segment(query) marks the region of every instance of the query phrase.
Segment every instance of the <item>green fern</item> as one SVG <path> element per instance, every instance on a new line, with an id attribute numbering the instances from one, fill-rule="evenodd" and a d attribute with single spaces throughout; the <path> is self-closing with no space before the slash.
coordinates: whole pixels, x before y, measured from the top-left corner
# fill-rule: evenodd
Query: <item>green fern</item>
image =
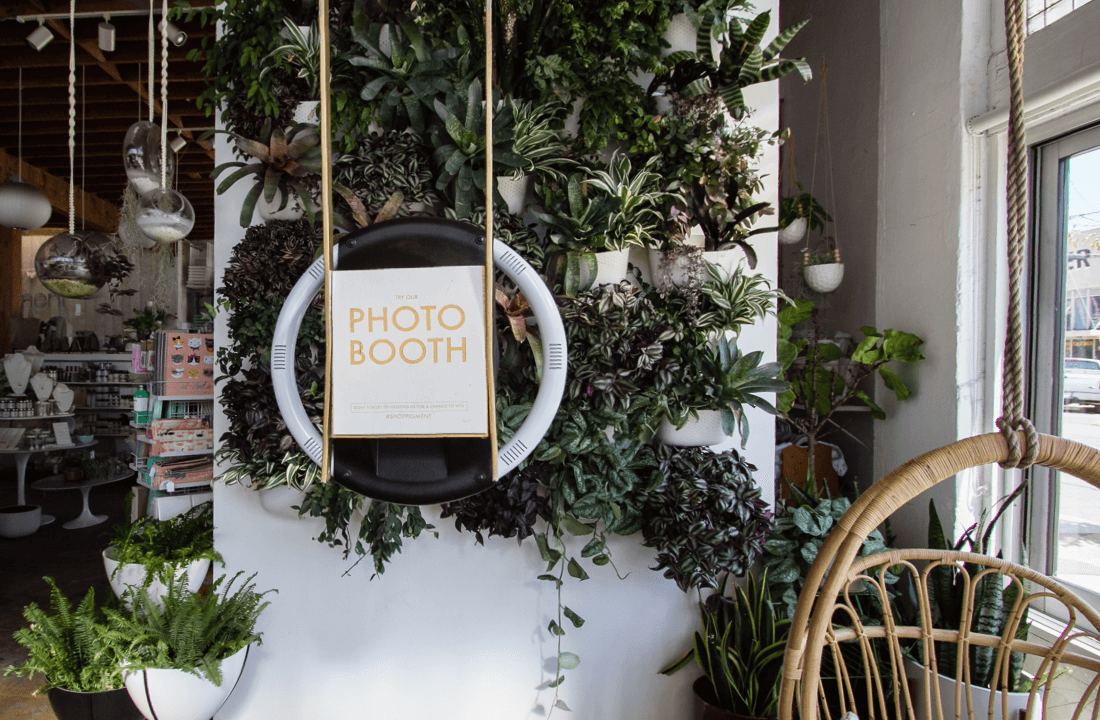
<path id="1" fill-rule="evenodd" d="M 111 543 L 114 547 L 114 559 L 120 563 L 117 573 L 123 564 L 140 564 L 146 566 L 146 586 L 156 576 L 161 575 L 168 566 L 177 567 L 201 559 L 215 560 L 225 565 L 220 555 L 213 548 L 213 504 L 207 501 L 170 520 L 159 521 L 151 517 L 140 518 L 133 522 L 116 525 L 112 530 Z"/>
<path id="2" fill-rule="evenodd" d="M 123 687 L 121 650 L 126 637 L 108 626 L 104 612 L 96 608 L 94 590 L 90 588 L 75 610 L 51 577 L 44 577 L 51 588 L 50 603 L 53 615 L 33 603 L 24 608 L 24 617 L 31 624 L 14 632 L 13 638 L 28 651 L 28 658 L 22 665 L 6 667 L 5 675 L 25 676 L 41 672 L 47 682 L 35 694 L 57 687 L 76 692 L 97 692 Z"/>
<path id="3" fill-rule="evenodd" d="M 159 668 L 180 669 L 220 685 L 222 681 L 220 666 L 222 661 L 252 643 L 260 644 L 261 634 L 254 631 L 259 614 L 270 604 L 261 599 L 271 590 L 258 594 L 252 581 L 256 574 L 247 578 L 234 590 L 233 585 L 244 572 L 239 572 L 227 582 L 224 575 L 218 578 L 207 593 L 188 593 L 185 582 L 176 579 L 173 573 L 165 569 L 158 578 L 168 588 L 161 607 L 136 588 L 130 588 L 127 593 L 134 606 L 130 612 L 107 609 L 111 629 L 129 638 L 125 653 L 129 669 Z"/>

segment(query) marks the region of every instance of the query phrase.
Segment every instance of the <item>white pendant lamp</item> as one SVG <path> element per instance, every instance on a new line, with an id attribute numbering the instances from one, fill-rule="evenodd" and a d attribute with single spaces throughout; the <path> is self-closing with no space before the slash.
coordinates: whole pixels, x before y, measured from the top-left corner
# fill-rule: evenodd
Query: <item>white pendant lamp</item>
<path id="1" fill-rule="evenodd" d="M 6 183 L 0 186 L 0 225 L 25 231 L 39 228 L 48 222 L 52 214 L 52 207 L 46 195 L 40 190 L 23 182 L 17 174 L 12 174 Z M 22 167 L 21 148 L 22 112 L 22 68 L 19 73 L 18 118 L 18 157 L 20 172 Z"/>
<path id="2" fill-rule="evenodd" d="M 167 187 L 168 169 L 165 162 L 161 167 L 159 188 L 141 194 L 135 219 L 138 228 L 148 237 L 158 242 L 173 243 L 183 239 L 193 229 L 195 218 L 193 207 L 184 195 Z M 160 156 L 167 158 L 172 151 L 167 144 L 167 114 L 168 52 L 169 30 L 167 0 L 162 0 L 161 38 L 162 62 L 161 90 L 162 118 L 159 141 Z M 153 17 L 151 0 L 150 23 Z"/>
<path id="3" fill-rule="evenodd" d="M 70 186 L 69 191 L 69 231 L 53 237 L 41 246 L 36 254 L 35 265 L 38 280 L 52 293 L 69 298 L 88 298 L 107 283 L 110 258 L 114 251 L 110 240 L 97 232 L 75 232 L 74 171 L 75 137 L 75 0 L 70 0 L 69 125 Z"/>

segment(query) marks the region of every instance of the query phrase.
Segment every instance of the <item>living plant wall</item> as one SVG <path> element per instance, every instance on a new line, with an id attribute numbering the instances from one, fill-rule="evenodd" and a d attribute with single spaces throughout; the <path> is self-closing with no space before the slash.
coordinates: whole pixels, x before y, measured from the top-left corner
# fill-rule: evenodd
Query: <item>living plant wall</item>
<path id="1" fill-rule="evenodd" d="M 540 559 L 536 580 L 558 591 L 558 616 L 547 630 L 559 639 L 586 621 L 567 604 L 569 583 L 616 571 L 610 539 L 629 536 L 650 549 L 654 567 L 683 591 L 717 587 L 727 573 L 742 575 L 758 556 L 773 524 L 752 466 L 735 448 L 716 453 L 708 447 L 744 444 L 750 435 L 749 407 L 773 413 L 772 394 L 783 389 L 780 366 L 738 345 L 738 334 L 773 311 L 779 294 L 756 269 L 755 237 L 775 230 L 756 161 L 782 134 L 756 127 L 742 88 L 808 68 L 779 54 L 800 25 L 763 42 L 772 20 L 739 0 L 556 3 L 546 0 L 495 3 L 493 87 L 485 88 L 483 5 L 475 0 L 334 3 L 330 15 L 336 218 L 340 232 L 410 214 L 485 223 L 485 101 L 492 102 L 495 237 L 518 251 L 552 288 L 567 331 L 570 379 L 551 430 L 524 464 L 486 492 L 443 506 L 439 516 L 481 545 L 493 537 L 516 538 Z M 218 167 L 219 191 L 241 198 L 238 222 L 247 229 L 225 266 L 218 302 L 229 340 L 219 351 L 219 395 L 227 420 L 218 455 L 223 480 L 264 491 L 287 486 L 303 492 L 294 502 L 302 517 L 324 520 L 316 539 L 335 547 L 352 564 L 364 559 L 382 576 L 412 539 L 440 530 L 421 508 L 371 501 L 318 478 L 318 470 L 292 440 L 277 410 L 269 369 L 270 338 L 283 300 L 320 250 L 320 142 L 312 102 L 320 95 L 316 9 L 279 0 L 229 1 L 197 14 L 222 24 L 217 42 L 203 47 L 210 84 L 202 100 L 230 134 L 238 159 Z M 541 345 L 524 296 L 500 274 L 496 284 L 497 415 L 499 440 L 505 443 L 524 418 L 537 391 Z M 319 301 L 300 332 L 295 361 L 302 401 L 317 424 L 323 407 L 324 331 Z M 550 687 L 556 689 L 579 660 L 559 642 Z"/>

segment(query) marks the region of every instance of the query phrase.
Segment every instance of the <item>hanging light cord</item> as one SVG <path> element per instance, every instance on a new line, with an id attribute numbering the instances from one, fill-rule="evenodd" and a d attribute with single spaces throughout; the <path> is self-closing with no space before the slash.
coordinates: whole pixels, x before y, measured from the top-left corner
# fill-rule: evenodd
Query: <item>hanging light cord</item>
<path id="1" fill-rule="evenodd" d="M 150 10 L 148 28 L 148 62 L 149 66 L 148 79 L 148 88 L 147 95 L 149 110 L 149 122 L 155 121 L 154 108 L 154 72 L 155 68 L 154 45 L 154 21 L 153 17 L 155 0 L 150 0 Z"/>
<path id="2" fill-rule="evenodd" d="M 22 154 L 21 150 L 22 144 L 21 140 L 22 138 L 22 69 L 20 66 L 18 76 L 18 164 L 17 175 L 22 181 Z"/>
<path id="3" fill-rule="evenodd" d="M 85 64 L 82 68 L 81 116 L 82 158 L 82 194 L 81 198 L 82 220 L 82 231 L 85 230 L 86 222 L 86 196 L 83 191 L 83 187 L 86 181 L 86 70 L 87 66 Z"/>
<path id="4" fill-rule="evenodd" d="M 167 147 L 167 114 L 168 96 L 167 92 L 168 80 L 168 39 L 167 34 L 168 12 L 168 0 L 162 0 L 161 39 L 162 56 L 161 61 L 161 101 L 162 105 L 161 134 L 161 188 L 167 188 L 167 166 L 168 162 Z"/>
<path id="5" fill-rule="evenodd" d="M 69 234 L 75 233 L 74 169 L 75 163 L 74 159 L 75 153 L 75 56 L 75 0 L 70 0 L 70 44 L 69 73 L 69 168 L 70 172 L 69 195 Z"/>

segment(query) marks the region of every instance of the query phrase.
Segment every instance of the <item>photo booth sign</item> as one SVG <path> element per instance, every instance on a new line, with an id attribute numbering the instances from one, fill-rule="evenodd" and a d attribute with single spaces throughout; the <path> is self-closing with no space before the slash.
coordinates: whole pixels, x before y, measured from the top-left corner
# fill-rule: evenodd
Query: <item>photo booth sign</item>
<path id="1" fill-rule="evenodd" d="M 488 395 L 484 298 L 485 270 L 480 265 L 340 271 L 333 275 L 332 437 L 416 437 L 420 436 L 483 437 L 488 435 Z"/>

